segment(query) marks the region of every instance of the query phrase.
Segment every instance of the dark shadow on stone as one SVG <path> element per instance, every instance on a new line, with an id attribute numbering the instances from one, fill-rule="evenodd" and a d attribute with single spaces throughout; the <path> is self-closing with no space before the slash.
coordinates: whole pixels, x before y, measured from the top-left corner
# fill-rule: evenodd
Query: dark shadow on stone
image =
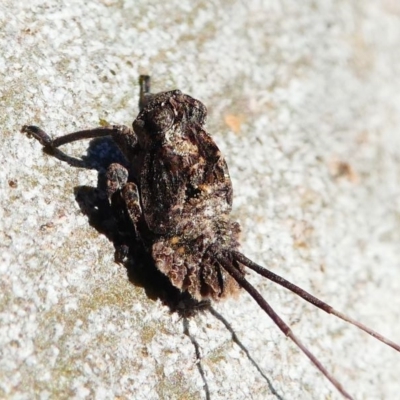
<path id="1" fill-rule="evenodd" d="M 47 153 L 74 167 L 90 169 L 94 169 L 98 171 L 97 187 L 79 186 L 74 189 L 75 198 L 81 210 L 88 218 L 89 224 L 111 241 L 115 248 L 115 260 L 127 269 L 127 274 L 131 283 L 144 289 L 148 297 L 154 300 L 161 300 L 172 312 L 176 312 L 183 317 L 190 317 L 198 312 L 205 311 L 210 305 L 210 301 L 198 301 L 192 298 L 187 292 L 183 293 L 172 285 L 167 277 L 157 269 L 151 257 L 145 250 L 140 242 L 136 239 L 134 230 L 125 208 L 125 204 L 118 200 L 118 196 L 114 196 L 110 204 L 106 194 L 107 187 L 106 176 L 107 167 L 111 164 L 116 162 L 128 168 L 129 165 L 120 151 L 111 138 L 100 138 L 90 140 L 86 156 L 79 159 L 68 155 L 58 149 L 45 149 Z"/>
<path id="2" fill-rule="evenodd" d="M 92 169 L 105 172 L 108 166 L 113 163 L 118 163 L 128 168 L 128 164 L 125 158 L 111 137 L 102 137 L 90 140 L 86 155 L 79 158 L 77 158 L 67 154 L 59 148 L 52 148 L 44 147 L 43 150 L 46 154 L 50 155 L 74 167 L 86 169 Z"/>
<path id="3" fill-rule="evenodd" d="M 284 400 L 279 394 L 273 386 L 269 378 L 265 374 L 255 360 L 251 357 L 249 350 L 245 346 L 239 339 L 230 323 L 219 313 L 210 305 L 209 311 L 216 319 L 223 323 L 226 328 L 231 334 L 232 339 L 239 347 L 244 353 L 251 363 L 265 380 L 271 392 L 276 398 L 280 400 Z"/>
<path id="4" fill-rule="evenodd" d="M 196 363 L 198 370 L 203 382 L 203 386 L 206 398 L 206 400 L 210 400 L 211 398 L 208 384 L 201 360 L 201 354 L 200 347 L 198 343 L 195 338 L 191 334 L 189 328 L 189 321 L 187 318 L 183 318 L 183 324 L 184 334 L 188 336 L 194 346 L 196 358 Z"/>

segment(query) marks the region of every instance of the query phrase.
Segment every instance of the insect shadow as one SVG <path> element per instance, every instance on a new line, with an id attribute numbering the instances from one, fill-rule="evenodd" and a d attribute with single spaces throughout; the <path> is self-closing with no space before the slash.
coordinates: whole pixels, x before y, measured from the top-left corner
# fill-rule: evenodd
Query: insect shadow
<path id="1" fill-rule="evenodd" d="M 198 313 L 208 312 L 224 325 L 231 335 L 232 340 L 241 350 L 266 383 L 271 393 L 279 400 L 284 398 L 278 393 L 270 379 L 256 362 L 244 344 L 240 340 L 231 324 L 216 310 L 212 307 L 210 299 L 199 301 L 195 299 L 186 292 L 181 291 L 171 284 L 170 280 L 156 268 L 154 261 L 144 249 L 134 240 L 129 241 L 129 247 L 123 260 L 119 260 L 120 245 L 127 242 L 126 234 L 129 230 L 130 226 L 125 226 L 126 220 L 116 220 L 114 211 L 107 197 L 107 182 L 106 171 L 110 164 L 117 162 L 122 165 L 127 164 L 124 156 L 111 138 L 105 137 L 90 140 L 87 150 L 87 154 L 79 158 L 71 156 L 58 149 L 43 148 L 44 152 L 74 167 L 88 169 L 97 170 L 97 186 L 75 186 L 74 195 L 82 213 L 87 216 L 89 224 L 101 234 L 107 237 L 114 244 L 116 262 L 123 265 L 126 269 L 129 281 L 134 285 L 143 289 L 149 299 L 161 301 L 163 305 L 167 306 L 171 313 L 175 312 L 182 318 L 183 332 L 190 340 L 193 345 L 197 361 L 196 365 L 203 382 L 203 386 L 206 400 L 211 399 L 211 395 L 203 366 L 201 362 L 201 348 L 195 337 L 190 332 L 189 319 Z"/>

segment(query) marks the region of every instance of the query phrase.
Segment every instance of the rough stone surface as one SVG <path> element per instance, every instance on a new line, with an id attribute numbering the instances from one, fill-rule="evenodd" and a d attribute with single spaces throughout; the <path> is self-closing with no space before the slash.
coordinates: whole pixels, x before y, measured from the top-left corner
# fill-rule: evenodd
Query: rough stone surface
<path id="1" fill-rule="evenodd" d="M 234 217 L 243 225 L 242 252 L 399 343 L 400 339 L 400 7 L 395 0 L 335 1 L 199 1 L 122 1 L 105 0 L 97 2 L 33 0 L 19 3 L 3 0 L 0 9 L 0 125 L 1 129 L 0 214 L 0 397 L 7 399 L 205 399 L 206 394 L 191 340 L 185 335 L 182 322 L 163 305 L 148 298 L 144 289 L 130 284 L 124 269 L 113 262 L 113 245 L 90 226 L 74 198 L 74 188 L 82 185 L 97 186 L 97 170 L 75 168 L 43 154 L 39 144 L 18 133 L 22 124 L 37 124 L 56 136 L 82 128 L 98 126 L 101 121 L 130 124 L 137 112 L 139 73 L 152 74 L 155 91 L 178 88 L 205 103 L 209 109 L 208 129 L 226 156 L 234 186 Z M 201 348 L 203 370 L 211 399 L 339 399 L 338 393 L 279 331 L 245 293 L 215 307 L 232 325 L 233 329 L 261 370 L 264 377 L 234 341 L 223 323 L 207 313 L 190 320 L 190 332 Z M 297 334 L 357 399 L 395 399 L 400 391 L 400 355 L 357 330 L 313 308 L 287 292 L 251 274 L 250 278 Z M 86 156 L 87 142 L 66 146 L 70 155 Z"/>

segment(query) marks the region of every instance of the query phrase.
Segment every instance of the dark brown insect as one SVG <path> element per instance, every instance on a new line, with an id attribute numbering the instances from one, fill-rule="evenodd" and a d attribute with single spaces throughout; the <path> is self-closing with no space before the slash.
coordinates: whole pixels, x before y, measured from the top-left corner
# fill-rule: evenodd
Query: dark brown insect
<path id="1" fill-rule="evenodd" d="M 261 295 L 245 278 L 245 269 L 249 268 L 270 280 L 290 290 L 317 307 L 354 325 L 398 351 L 400 346 L 367 327 L 337 311 L 327 304 L 290 282 L 248 259 L 239 250 L 239 224 L 231 220 L 232 186 L 226 162 L 211 136 L 203 129 L 207 113 L 204 105 L 199 101 L 176 90 L 150 95 L 150 76 L 140 76 L 140 112 L 133 124 L 133 129 L 123 126 L 114 125 L 76 132 L 52 140 L 43 130 L 34 126 L 24 126 L 21 131 L 38 140 L 48 152 L 53 152 L 61 145 L 78 140 L 106 136 L 111 136 L 128 161 L 127 168 L 119 164 L 110 164 L 107 173 L 107 195 L 118 217 L 130 225 L 131 235 L 126 235 L 126 243 L 121 244 L 118 254 L 120 262 L 129 252 L 130 241 L 135 241 L 150 255 L 159 271 L 168 277 L 173 286 L 198 301 L 210 299 L 218 301 L 237 292 L 242 288 L 247 291 L 286 336 L 294 342 L 341 393 L 345 398 L 352 399 L 342 386 L 301 342 Z"/>

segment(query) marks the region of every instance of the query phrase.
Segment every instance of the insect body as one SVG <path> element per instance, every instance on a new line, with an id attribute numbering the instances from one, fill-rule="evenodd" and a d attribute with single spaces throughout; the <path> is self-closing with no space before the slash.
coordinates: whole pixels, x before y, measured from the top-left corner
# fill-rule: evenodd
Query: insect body
<path id="1" fill-rule="evenodd" d="M 40 128 L 33 126 L 23 126 L 22 131 L 35 138 L 47 149 L 54 149 L 71 141 L 104 136 L 111 136 L 126 157 L 130 167 L 126 168 L 119 164 L 110 164 L 107 173 L 107 194 L 110 202 L 123 218 L 128 219 L 134 233 L 130 239 L 138 242 L 152 258 L 157 268 L 169 279 L 173 286 L 197 300 L 211 299 L 218 300 L 238 292 L 240 288 L 245 289 L 272 319 L 285 335 L 291 339 L 346 398 L 352 398 L 341 385 L 300 341 L 260 294 L 245 278 L 245 268 L 249 268 L 290 290 L 316 306 L 354 325 L 400 352 L 400 346 L 354 320 L 344 315 L 297 286 L 246 258 L 239 250 L 239 224 L 231 220 L 230 215 L 232 203 L 232 187 L 226 162 L 212 138 L 204 129 L 207 109 L 201 102 L 177 90 L 155 94 L 150 94 L 150 76 L 140 76 L 140 113 L 133 123 L 133 129 L 115 125 L 76 132 L 53 140 Z"/>

